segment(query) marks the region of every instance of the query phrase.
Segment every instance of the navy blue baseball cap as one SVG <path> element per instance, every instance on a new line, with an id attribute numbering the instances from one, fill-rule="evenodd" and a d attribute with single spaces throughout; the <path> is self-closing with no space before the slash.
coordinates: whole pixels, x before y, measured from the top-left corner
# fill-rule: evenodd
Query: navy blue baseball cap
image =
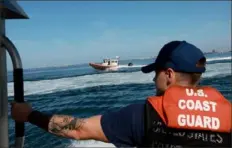
<path id="1" fill-rule="evenodd" d="M 185 41 L 173 41 L 164 45 L 161 49 L 154 63 L 152 63 L 146 66 L 141 68 L 142 72 L 145 73 L 149 73 L 156 70 L 161 70 L 165 69 L 170 68 L 177 72 L 196 73 L 202 73 L 206 71 L 205 67 L 201 67 L 197 66 L 198 62 L 203 59 L 206 60 L 204 54 L 200 49 L 193 45 Z"/>

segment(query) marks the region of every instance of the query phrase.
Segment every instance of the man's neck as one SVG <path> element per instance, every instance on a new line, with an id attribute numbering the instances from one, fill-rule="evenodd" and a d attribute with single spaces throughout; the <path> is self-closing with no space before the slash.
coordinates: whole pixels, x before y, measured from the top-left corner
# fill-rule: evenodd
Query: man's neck
<path id="1" fill-rule="evenodd" d="M 197 87 L 197 84 L 188 84 L 190 83 L 186 81 L 182 81 L 175 84 L 176 85 L 177 85 L 189 87 Z"/>

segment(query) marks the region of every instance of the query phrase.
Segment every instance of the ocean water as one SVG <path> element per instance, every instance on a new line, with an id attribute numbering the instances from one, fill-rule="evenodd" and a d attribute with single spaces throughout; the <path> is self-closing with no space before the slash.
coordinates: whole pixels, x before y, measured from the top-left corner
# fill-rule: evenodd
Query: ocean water
<path id="1" fill-rule="evenodd" d="M 143 74 L 140 70 L 141 66 L 145 65 L 153 61 L 155 59 L 134 59 L 132 60 L 125 60 L 120 61 L 120 66 L 118 70 L 114 71 L 97 71 L 85 64 L 66 67 L 50 68 L 28 69 L 24 70 L 24 78 L 25 100 L 31 103 L 35 109 L 46 112 L 71 115 L 81 117 L 86 117 L 99 114 L 128 105 L 132 103 L 137 103 L 145 100 L 147 96 L 156 94 L 153 81 L 154 73 L 148 74 Z M 231 53 L 215 54 L 211 54 L 207 55 L 207 71 L 203 76 L 201 84 L 204 85 L 209 85 L 218 89 L 227 99 L 232 100 Z M 33 125 L 26 123 L 26 131 L 25 148 L 32 148 L 71 147 L 115 147 L 111 144 L 109 144 L 92 140 L 79 141 L 62 138 L 47 133 Z M 13 100 L 13 91 L 12 72 L 8 72 L 8 94 L 9 100 Z M 11 146 L 14 142 L 14 123 L 10 116 L 10 111 L 9 114 L 9 136 Z M 135 65 L 131 67 L 126 66 L 130 61 Z"/>

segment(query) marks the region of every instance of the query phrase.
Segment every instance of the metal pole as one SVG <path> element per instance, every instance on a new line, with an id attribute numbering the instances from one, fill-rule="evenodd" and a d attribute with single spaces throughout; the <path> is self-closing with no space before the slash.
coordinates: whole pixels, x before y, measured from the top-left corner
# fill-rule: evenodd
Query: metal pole
<path id="1" fill-rule="evenodd" d="M 3 44 L 0 39 L 0 147 L 3 148 L 7 148 L 9 147 L 8 132 L 8 102 L 7 93 L 8 95 L 7 88 L 7 77 L 6 58 L 6 51 L 3 46 Z M 2 16 L 2 10 L 0 10 L 1 15 L 0 20 L 0 37 L 5 36 L 5 21 L 3 17 Z"/>
<path id="2" fill-rule="evenodd" d="M 23 76 L 23 72 L 21 59 L 19 54 L 18 51 L 14 45 L 6 36 L 2 36 L 2 41 L 4 46 L 7 50 L 11 58 L 13 65 L 14 69 L 13 74 L 14 72 L 14 100 L 17 102 L 24 102 L 24 91 Z M 24 132 L 25 126 L 24 128 L 24 123 L 21 123 L 15 122 L 15 137 L 16 135 L 15 144 L 16 148 L 23 148 L 24 146 Z"/>

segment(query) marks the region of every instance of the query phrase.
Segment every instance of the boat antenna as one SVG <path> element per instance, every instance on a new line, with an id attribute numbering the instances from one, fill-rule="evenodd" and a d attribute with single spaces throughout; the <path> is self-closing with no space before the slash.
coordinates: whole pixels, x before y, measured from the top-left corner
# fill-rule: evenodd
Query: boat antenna
<path id="1" fill-rule="evenodd" d="M 7 78 L 7 67 L 6 56 L 6 52 L 7 50 L 11 58 L 13 64 L 14 84 L 14 100 L 17 102 L 24 102 L 24 98 L 23 77 L 23 71 L 21 59 L 17 50 L 13 43 L 6 37 L 5 32 L 5 20 L 8 19 L 28 19 L 28 17 L 21 7 L 19 6 L 15 0 L 0 0 L 0 55 L 0 132 L 0 147 L 11 147 L 9 146 L 8 131 L 8 101 Z M 23 148 L 24 146 L 24 123 L 21 123 L 15 122 L 15 147 L 19 148 Z"/>

